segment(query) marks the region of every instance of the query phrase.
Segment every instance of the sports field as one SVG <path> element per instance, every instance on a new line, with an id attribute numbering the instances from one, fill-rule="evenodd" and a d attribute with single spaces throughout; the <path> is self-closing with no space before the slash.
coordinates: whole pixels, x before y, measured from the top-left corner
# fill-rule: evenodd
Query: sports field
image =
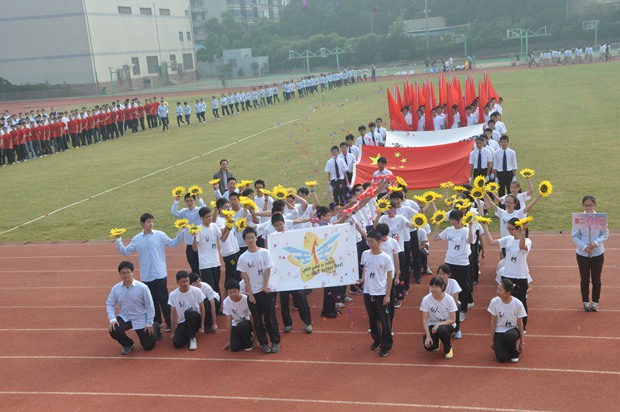
<path id="1" fill-rule="evenodd" d="M 324 164 L 329 155 L 329 147 L 342 141 L 347 132 L 356 134 L 357 126 L 379 117 L 387 118 L 386 89 L 394 83 L 390 81 L 344 87 L 292 102 L 216 121 L 209 117 L 207 124 L 177 129 L 173 117 L 171 130 L 164 133 L 159 129 L 120 139 L 1 169 L 2 208 L 0 212 L 0 242 L 56 241 L 106 239 L 109 227 L 126 227 L 131 234 L 139 229 L 139 214 L 148 210 L 156 216 L 158 228 L 171 232 L 173 220 L 169 213 L 171 188 L 178 185 L 200 184 L 204 189 L 207 202 L 213 198 L 207 184 L 222 158 L 228 158 L 232 172 L 240 179 L 264 179 L 269 187 L 279 184 L 296 187 L 308 180 L 325 181 Z M 611 197 L 620 187 L 617 179 L 620 148 L 616 142 L 617 131 L 610 102 L 620 91 L 620 86 L 615 79 L 620 62 L 534 69 L 502 70 L 489 72 L 495 88 L 504 98 L 504 120 L 520 166 L 535 169 L 534 181 L 551 180 L 555 192 L 533 209 L 532 230 L 568 230 L 570 212 L 578 210 L 581 196 L 587 192 L 597 196 L 600 210 L 609 212 L 610 228 L 619 226 L 620 207 Z M 172 107 L 178 101 L 193 101 L 196 96 L 210 97 L 210 93 L 198 92 L 194 96 L 166 97 Z M 329 200 L 324 183 L 320 191 L 326 204 Z M 483 73 L 473 71 L 476 83 Z M 410 80 L 419 80 L 425 77 L 415 76 Z"/>

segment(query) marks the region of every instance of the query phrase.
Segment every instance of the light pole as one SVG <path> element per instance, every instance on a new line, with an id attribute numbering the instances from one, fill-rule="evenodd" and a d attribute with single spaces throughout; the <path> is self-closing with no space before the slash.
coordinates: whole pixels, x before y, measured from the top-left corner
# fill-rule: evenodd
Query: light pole
<path id="1" fill-rule="evenodd" d="M 111 87 L 111 94 L 114 95 L 115 93 L 114 84 L 113 75 L 113 71 L 111 66 L 108 66 L 110 79 Z"/>
<path id="2" fill-rule="evenodd" d="M 467 46 L 467 35 L 463 34 L 458 34 L 456 35 L 452 35 L 452 41 L 455 43 L 463 43 L 464 45 L 464 51 L 465 57 L 466 59 L 468 55 Z"/>
<path id="3" fill-rule="evenodd" d="M 525 59 L 526 55 L 529 50 L 528 39 L 534 37 L 547 37 L 548 35 L 546 26 L 544 26 L 537 30 L 538 31 L 533 31 L 529 29 L 518 28 L 514 29 L 508 29 L 506 32 L 506 40 L 515 39 L 520 39 L 521 44 L 520 49 L 520 56 Z M 525 52 L 523 45 L 523 40 L 525 40 Z"/>
<path id="4" fill-rule="evenodd" d="M 425 12 L 426 32 L 426 42 L 427 60 L 429 57 L 429 32 L 428 13 L 428 0 L 425 0 Z"/>
<path id="5" fill-rule="evenodd" d="M 595 34 L 594 39 L 594 47 L 598 46 L 598 25 L 600 22 L 600 20 L 590 20 L 586 21 L 582 21 L 582 30 L 586 31 L 593 30 Z"/>

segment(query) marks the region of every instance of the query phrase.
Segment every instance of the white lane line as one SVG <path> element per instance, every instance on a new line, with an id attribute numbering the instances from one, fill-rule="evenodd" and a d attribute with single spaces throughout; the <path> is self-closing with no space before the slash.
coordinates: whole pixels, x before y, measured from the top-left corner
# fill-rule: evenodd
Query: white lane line
<path id="1" fill-rule="evenodd" d="M 294 122 L 298 121 L 300 119 L 294 119 L 256 133 L 222 146 L 172 165 L 168 166 L 145 175 L 95 194 L 83 199 L 64 206 L 40 216 L 36 218 L 3 231 L 0 234 L 1 235 L 14 231 L 20 228 L 36 222 L 46 217 L 70 208 L 121 188 L 132 184 L 161 173 L 173 168 L 198 159 L 203 156 L 211 154 L 242 142 L 246 140 Z"/>
<path id="2" fill-rule="evenodd" d="M 505 365 L 500 366 L 466 365 L 444 364 L 402 363 L 378 363 L 358 361 L 331 361 L 309 360 L 296 360 L 288 359 L 284 360 L 259 358 L 255 359 L 223 358 L 202 358 L 158 357 L 154 356 L 142 357 L 110 356 L 70 356 L 56 355 L 49 356 L 41 355 L 25 356 L 27 355 L 7 356 L 2 355 L 0 360 L 100 360 L 104 361 L 126 359 L 130 361 L 168 361 L 177 362 L 181 361 L 190 362 L 221 362 L 230 363 L 234 362 L 245 363 L 313 365 L 342 366 L 365 366 L 398 368 L 432 368 L 473 370 L 490 370 L 516 372 L 563 373 L 620 376 L 620 371 L 609 371 L 574 369 L 546 368 L 532 368 L 516 366 L 511 368 Z"/>
<path id="3" fill-rule="evenodd" d="M 37 391 L 0 391 L 0 395 L 22 396 L 26 395 L 51 396 L 90 396 L 113 397 L 143 397 L 147 398 L 200 399 L 235 401 L 268 402 L 298 403 L 315 404 L 363 406 L 372 407 L 396 407 L 426 409 L 439 409 L 460 410 L 483 411 L 516 412 L 524 411 L 529 412 L 542 412 L 542 410 L 514 409 L 479 407 L 458 405 L 458 406 L 427 404 L 418 404 L 387 402 L 345 401 L 341 400 L 285 398 L 218 395 L 180 394 L 127 393 L 109 392 L 89 392 Z"/>

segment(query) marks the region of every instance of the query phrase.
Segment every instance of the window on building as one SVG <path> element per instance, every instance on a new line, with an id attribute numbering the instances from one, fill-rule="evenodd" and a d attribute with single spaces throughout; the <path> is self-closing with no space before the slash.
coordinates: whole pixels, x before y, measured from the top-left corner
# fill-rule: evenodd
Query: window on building
<path id="1" fill-rule="evenodd" d="M 183 66 L 185 70 L 193 70 L 194 68 L 193 56 L 192 53 L 187 53 L 183 54 Z"/>
<path id="2" fill-rule="evenodd" d="M 235 67 L 237 67 L 237 60 L 235 59 L 229 59 L 228 62 L 229 65 L 234 68 Z"/>
<path id="3" fill-rule="evenodd" d="M 132 10 L 131 7 L 125 6 L 118 6 L 118 13 L 121 14 L 132 14 Z"/>
<path id="4" fill-rule="evenodd" d="M 184 40 L 183 34 L 184 33 L 180 31 L 179 33 L 178 31 L 179 40 L 182 41 Z"/>
<path id="5" fill-rule="evenodd" d="M 170 10 L 171 9 L 161 9 L 160 7 L 159 12 L 159 14 L 162 16 L 169 16 L 171 15 Z"/>
<path id="6" fill-rule="evenodd" d="M 137 57 L 133 57 L 131 58 L 132 68 L 132 73 L 134 76 L 138 76 L 142 73 L 140 73 L 140 69 L 139 58 Z"/>
<path id="7" fill-rule="evenodd" d="M 186 39 L 187 41 L 191 41 L 191 34 L 188 30 L 188 32 L 186 32 Z"/>
<path id="8" fill-rule="evenodd" d="M 177 71 L 177 63 L 176 56 L 175 54 L 171 54 L 170 56 L 169 54 L 170 66 L 171 70 L 173 71 Z"/>
<path id="9" fill-rule="evenodd" d="M 153 15 L 152 10 L 151 8 L 147 8 L 141 7 L 140 10 L 140 14 L 143 15 Z"/>
<path id="10" fill-rule="evenodd" d="M 148 56 L 146 57 L 147 61 L 147 69 L 149 74 L 155 74 L 159 73 L 159 64 L 158 57 L 156 56 Z"/>

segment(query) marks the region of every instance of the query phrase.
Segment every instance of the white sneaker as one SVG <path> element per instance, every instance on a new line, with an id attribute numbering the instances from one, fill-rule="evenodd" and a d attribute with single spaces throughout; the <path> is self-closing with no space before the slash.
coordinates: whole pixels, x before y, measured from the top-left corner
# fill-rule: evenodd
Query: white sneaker
<path id="1" fill-rule="evenodd" d="M 470 302 L 469 304 L 468 302 L 468 309 L 473 309 L 475 305 L 474 306 L 474 302 Z"/>
<path id="2" fill-rule="evenodd" d="M 465 312 L 460 312 L 459 317 L 459 321 L 461 322 L 465 321 L 467 317 L 467 313 Z"/>
<path id="3" fill-rule="evenodd" d="M 196 350 L 198 346 L 197 347 L 197 342 L 196 338 L 191 338 L 189 344 L 189 350 L 194 351 L 192 350 Z"/>
<path id="4" fill-rule="evenodd" d="M 594 312 L 598 312 L 599 311 L 599 307 L 597 302 L 592 302 L 591 305 L 590 311 Z"/>
<path id="5" fill-rule="evenodd" d="M 519 362 L 519 358 L 517 357 L 516 358 L 512 358 L 509 360 L 513 363 L 515 363 Z"/>

